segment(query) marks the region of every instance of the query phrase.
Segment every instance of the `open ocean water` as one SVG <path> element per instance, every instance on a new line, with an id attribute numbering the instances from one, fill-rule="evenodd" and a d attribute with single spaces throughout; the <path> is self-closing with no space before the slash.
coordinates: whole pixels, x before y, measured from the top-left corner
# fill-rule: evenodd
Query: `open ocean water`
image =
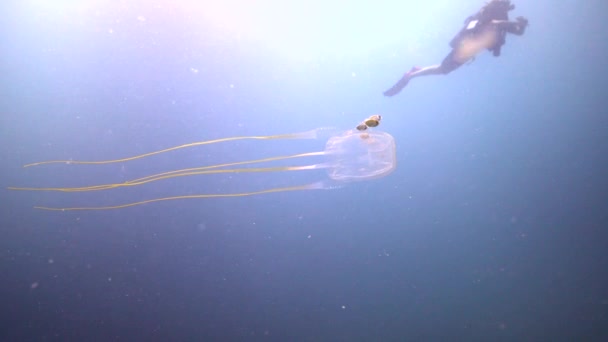
<path id="1" fill-rule="evenodd" d="M 482 1 L 313 1 L 25 0 L 0 4 L 0 180 L 0 341 L 608 341 L 608 63 L 608 31 L 605 26 L 608 7 L 602 0 L 518 1 L 510 19 L 523 15 L 531 22 L 524 36 L 508 36 L 499 59 L 486 52 L 449 75 L 416 78 L 398 95 L 389 99 L 381 94 L 412 67 L 439 63 L 449 51 L 448 43 L 467 17 L 484 5 Z M 359 183 L 332 180 L 329 173 L 344 161 L 330 154 L 208 169 L 202 174 L 166 178 L 141 184 L 132 181 L 168 171 L 324 151 L 329 138 L 343 135 L 372 114 L 383 115 L 378 130 L 394 136 L 396 169 L 387 175 L 364 177 Z M 248 136 L 272 136 L 313 130 L 320 133 L 316 139 L 254 139 L 221 141 L 113 163 L 81 165 L 73 161 L 116 160 L 199 141 Z M 279 191 L 248 196 L 176 199 L 116 209 L 51 211 L 33 207 L 78 208 L 113 206 L 172 196 L 240 194 L 295 187 L 297 191 Z M 108 189 L 84 188 L 91 191 L 15 191 L 7 187 L 70 188 L 111 184 Z M 322 164 L 330 167 L 296 171 L 288 167 Z M 49 160 L 70 161 L 26 167 L 22 165 Z M 312 184 L 326 189 L 301 189 Z"/>

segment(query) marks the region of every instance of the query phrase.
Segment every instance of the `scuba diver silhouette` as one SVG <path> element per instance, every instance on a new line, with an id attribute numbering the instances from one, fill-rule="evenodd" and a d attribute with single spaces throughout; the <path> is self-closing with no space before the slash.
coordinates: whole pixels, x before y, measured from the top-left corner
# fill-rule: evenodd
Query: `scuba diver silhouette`
<path id="1" fill-rule="evenodd" d="M 399 93 L 409 82 L 412 78 L 430 75 L 448 74 L 473 58 L 484 49 L 491 51 L 495 57 L 500 56 L 502 45 L 505 45 L 506 34 L 523 35 L 528 24 L 528 20 L 523 17 L 517 17 L 515 21 L 509 21 L 508 12 L 516 7 L 508 0 L 490 0 L 475 14 L 468 17 L 465 21 L 463 27 L 450 42 L 451 51 L 443 60 L 441 64 L 421 68 L 414 67 L 389 89 L 384 92 L 384 96 L 393 96 Z"/>

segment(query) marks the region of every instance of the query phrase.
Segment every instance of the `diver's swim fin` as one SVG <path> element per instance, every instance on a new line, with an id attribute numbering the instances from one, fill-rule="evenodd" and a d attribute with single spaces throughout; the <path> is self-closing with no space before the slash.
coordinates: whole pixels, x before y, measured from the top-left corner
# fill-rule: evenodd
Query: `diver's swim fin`
<path id="1" fill-rule="evenodd" d="M 409 74 L 409 73 L 405 75 L 400 79 L 400 80 L 389 89 L 384 92 L 384 96 L 391 97 L 398 94 L 408 83 L 410 79 Z"/>
<path id="2" fill-rule="evenodd" d="M 390 97 L 395 95 L 399 93 L 408 83 L 411 78 L 412 73 L 419 71 L 422 68 L 415 66 L 412 69 L 404 75 L 400 80 L 389 89 L 384 92 L 384 96 L 386 96 Z"/>

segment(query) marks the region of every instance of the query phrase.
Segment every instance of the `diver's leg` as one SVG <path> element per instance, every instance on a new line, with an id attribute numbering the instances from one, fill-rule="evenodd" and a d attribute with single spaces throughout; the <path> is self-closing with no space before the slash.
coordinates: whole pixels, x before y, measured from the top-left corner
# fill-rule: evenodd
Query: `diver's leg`
<path id="1" fill-rule="evenodd" d="M 382 93 L 386 96 L 393 96 L 399 93 L 409 82 L 413 78 L 422 76 L 442 74 L 444 73 L 442 70 L 442 64 L 422 68 L 418 67 L 414 67 L 408 72 L 396 83 L 389 89 Z"/>
<path id="2" fill-rule="evenodd" d="M 409 74 L 409 79 L 422 76 L 435 75 L 443 74 L 443 64 L 439 64 L 435 65 L 421 68 L 412 69 L 408 74 Z"/>
<path id="3" fill-rule="evenodd" d="M 442 60 L 441 64 L 427 67 L 416 70 L 412 69 L 409 74 L 409 79 L 422 76 L 435 75 L 444 75 L 448 74 L 456 69 L 462 65 L 462 63 L 459 63 L 455 58 L 455 51 L 457 50 L 453 50 Z"/>
<path id="4" fill-rule="evenodd" d="M 455 60 L 454 55 L 455 51 L 453 49 L 444 59 L 441 64 L 437 65 L 430 66 L 422 68 L 414 67 L 407 73 L 395 84 L 391 88 L 384 92 L 384 96 L 393 96 L 399 93 L 409 82 L 412 78 L 424 76 L 435 75 L 447 74 L 451 72 L 461 66 L 462 64 Z"/>
<path id="5" fill-rule="evenodd" d="M 456 49 L 454 49 L 445 57 L 440 66 L 440 70 L 442 74 L 446 75 L 460 67 L 463 63 L 456 60 Z"/>

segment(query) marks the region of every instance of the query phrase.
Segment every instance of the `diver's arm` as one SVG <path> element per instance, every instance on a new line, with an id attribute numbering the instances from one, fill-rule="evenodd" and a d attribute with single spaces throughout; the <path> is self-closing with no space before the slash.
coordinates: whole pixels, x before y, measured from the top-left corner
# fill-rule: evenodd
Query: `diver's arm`
<path id="1" fill-rule="evenodd" d="M 523 17 L 516 17 L 516 21 L 500 20 L 492 20 L 492 24 L 496 25 L 498 28 L 512 34 L 517 35 L 523 35 L 528 24 L 528 20 Z"/>

